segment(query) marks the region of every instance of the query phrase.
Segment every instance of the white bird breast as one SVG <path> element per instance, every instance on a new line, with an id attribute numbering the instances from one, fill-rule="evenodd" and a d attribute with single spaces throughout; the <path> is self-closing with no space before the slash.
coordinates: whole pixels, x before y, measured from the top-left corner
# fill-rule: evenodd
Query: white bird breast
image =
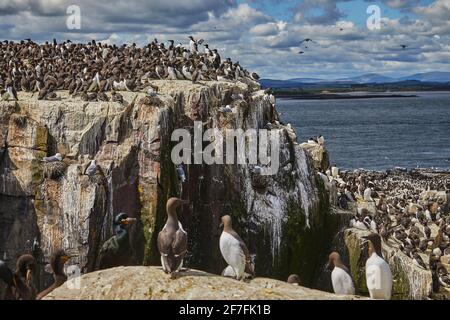
<path id="1" fill-rule="evenodd" d="M 224 231 L 221 235 L 220 240 L 220 249 L 225 261 L 237 271 L 242 274 L 245 269 L 245 257 L 244 253 L 241 248 L 239 241 L 232 236 L 228 233 Z"/>
<path id="2" fill-rule="evenodd" d="M 381 289 L 382 286 L 381 281 L 381 270 L 380 266 L 376 265 L 371 265 L 367 267 L 366 272 L 367 285 L 368 289 Z"/>
<path id="3" fill-rule="evenodd" d="M 353 282 L 350 276 L 346 271 L 341 268 L 337 267 L 335 267 L 332 272 L 332 283 L 335 294 L 347 294 L 351 295 L 355 293 Z"/>

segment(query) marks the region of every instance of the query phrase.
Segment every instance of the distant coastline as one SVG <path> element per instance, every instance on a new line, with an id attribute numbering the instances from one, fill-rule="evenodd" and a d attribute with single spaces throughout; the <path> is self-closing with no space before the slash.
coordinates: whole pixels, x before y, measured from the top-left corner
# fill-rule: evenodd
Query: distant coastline
<path id="1" fill-rule="evenodd" d="M 420 80 L 407 80 L 399 79 L 398 81 L 378 75 L 372 74 L 345 80 L 341 79 L 335 80 L 329 80 L 306 78 L 301 78 L 286 80 L 262 79 L 259 81 L 264 89 L 271 88 L 278 97 L 293 99 L 312 99 L 316 100 L 337 99 L 359 99 L 382 98 L 396 98 L 417 97 L 416 93 L 425 92 L 446 92 L 450 91 L 450 73 L 428 73 L 430 74 L 417 75 Z M 355 93 L 361 94 L 355 98 Z"/>
<path id="2" fill-rule="evenodd" d="M 301 94 L 297 93 L 288 94 L 284 93 L 278 93 L 277 96 L 279 98 L 301 100 L 321 100 L 352 99 L 363 99 L 386 98 L 410 98 L 417 97 L 417 95 L 390 94 L 361 94 L 355 95 L 349 94 L 327 93 L 305 93 Z"/>

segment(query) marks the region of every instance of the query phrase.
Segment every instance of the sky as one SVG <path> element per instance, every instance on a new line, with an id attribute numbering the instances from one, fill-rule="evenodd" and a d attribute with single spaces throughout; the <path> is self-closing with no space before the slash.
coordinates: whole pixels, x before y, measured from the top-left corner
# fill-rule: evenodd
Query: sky
<path id="1" fill-rule="evenodd" d="M 111 0 L 107 1 L 77 0 L 0 0 L 0 38 L 10 40 L 32 39 L 37 42 L 70 39 L 77 42 L 86 42 L 92 39 L 110 43 L 136 43 L 142 46 L 156 38 L 160 41 L 172 39 L 185 44 L 189 35 L 203 39 L 213 48 L 217 48 L 223 58 L 230 57 L 248 69 L 256 72 L 263 78 L 281 79 L 298 78 L 313 78 L 334 79 L 373 73 L 397 77 L 429 71 L 450 71 L 450 0 L 227 0 Z M 315 42 L 300 43 L 304 39 L 311 39 Z"/>

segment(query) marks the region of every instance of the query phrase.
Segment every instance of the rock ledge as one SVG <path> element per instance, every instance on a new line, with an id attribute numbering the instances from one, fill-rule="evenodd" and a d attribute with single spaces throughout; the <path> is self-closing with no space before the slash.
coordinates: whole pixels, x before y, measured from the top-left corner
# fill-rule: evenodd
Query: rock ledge
<path id="1" fill-rule="evenodd" d="M 255 300 L 259 299 L 268 300 L 342 300 L 365 299 L 357 296 L 338 296 L 333 294 L 299 286 L 295 286 L 276 280 L 265 278 L 257 278 L 249 282 L 242 282 L 192 269 L 188 271 L 180 273 L 178 277 L 172 280 L 164 273 L 160 267 L 132 266 L 134 267 L 120 267 L 89 273 L 77 278 L 72 279 L 49 295 L 44 299 L 53 300 L 106 300 L 113 299 L 136 300 L 204 300 L 208 299 L 215 300 Z M 80 285 L 78 289 L 73 289 L 77 281 Z"/>

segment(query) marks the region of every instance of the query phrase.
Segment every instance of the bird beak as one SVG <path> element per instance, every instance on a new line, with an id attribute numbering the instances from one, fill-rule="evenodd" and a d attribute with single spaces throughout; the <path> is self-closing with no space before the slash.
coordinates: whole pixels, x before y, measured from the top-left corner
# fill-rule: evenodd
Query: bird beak
<path id="1" fill-rule="evenodd" d="M 128 219 L 124 219 L 120 222 L 124 225 L 128 225 L 133 223 L 137 221 L 137 219 L 135 218 L 126 218 Z"/>
<path id="2" fill-rule="evenodd" d="M 28 269 L 26 275 L 26 282 L 29 283 L 31 278 L 32 278 L 32 270 Z"/>

